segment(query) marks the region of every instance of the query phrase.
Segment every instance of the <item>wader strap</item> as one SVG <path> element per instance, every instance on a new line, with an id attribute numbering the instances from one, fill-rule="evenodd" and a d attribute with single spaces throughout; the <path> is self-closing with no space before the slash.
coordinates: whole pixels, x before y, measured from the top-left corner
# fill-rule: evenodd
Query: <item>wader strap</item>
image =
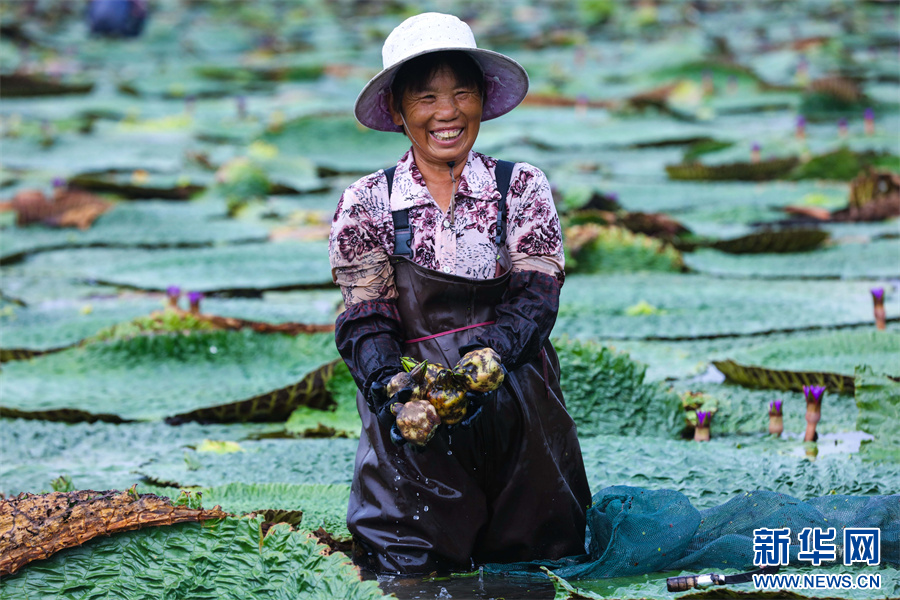
<path id="1" fill-rule="evenodd" d="M 502 247 L 506 242 L 506 219 L 507 205 L 506 203 L 508 191 L 511 183 L 512 172 L 516 163 L 506 161 L 498 160 L 495 170 L 495 176 L 498 190 L 500 193 L 500 198 L 498 202 L 498 218 L 495 241 L 498 248 Z"/>
<path id="2" fill-rule="evenodd" d="M 506 244 L 506 230 L 507 196 L 515 163 L 507 161 L 498 160 L 495 170 L 495 176 L 500 198 L 498 202 L 498 212 L 495 242 L 498 248 Z M 391 212 L 395 235 L 394 255 L 411 257 L 412 229 L 409 222 L 408 208 Z M 384 170 L 387 181 L 388 194 L 390 199 L 394 173 L 397 167 L 393 167 Z"/>

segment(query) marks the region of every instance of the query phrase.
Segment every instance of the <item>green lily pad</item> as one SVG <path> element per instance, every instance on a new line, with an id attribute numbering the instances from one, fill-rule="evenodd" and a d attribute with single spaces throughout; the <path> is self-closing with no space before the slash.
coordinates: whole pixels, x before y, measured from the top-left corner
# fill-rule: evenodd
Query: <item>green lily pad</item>
<path id="1" fill-rule="evenodd" d="M 235 441 L 281 429 L 281 424 L 209 424 L 185 423 L 176 427 L 159 422 L 117 424 L 102 422 L 72 424 L 34 419 L 3 419 L 0 424 L 4 437 L 4 460 L 0 468 L 0 493 L 10 496 L 22 492 L 39 493 L 51 491 L 51 480 L 64 475 L 70 477 L 76 489 L 127 489 L 142 479 L 133 471 L 158 455 L 189 447 L 196 447 L 205 439 Z"/>
<path id="2" fill-rule="evenodd" d="M 347 529 L 346 516 L 350 492 L 350 485 L 336 484 L 269 484 L 251 485 L 240 483 L 235 483 L 216 487 L 192 489 L 191 493 L 201 493 L 203 507 L 218 505 L 226 512 L 242 515 L 252 512 L 271 512 L 302 511 L 302 519 L 294 525 L 300 529 L 311 533 L 323 528 L 335 538 L 342 541 L 350 541 L 350 533 Z M 180 494 L 180 488 L 161 488 L 139 484 L 138 493 L 152 493 L 177 499 Z"/>
<path id="3" fill-rule="evenodd" d="M 269 237 L 267 229 L 258 224 L 224 218 L 224 211 L 214 202 L 194 202 L 178 205 L 167 202 L 147 202 L 137 203 L 119 203 L 113 209 L 101 215 L 88 230 L 60 229 L 38 226 L 5 228 L 0 236 L 0 262 L 8 262 L 29 253 L 50 249 L 95 246 L 136 247 L 152 247 L 197 246 L 226 243 L 263 242 Z"/>
<path id="4" fill-rule="evenodd" d="M 205 596 L 224 599 L 300 597 L 323 600 L 337 598 L 359 600 L 383 597 L 375 581 L 361 581 L 357 570 L 342 553 L 332 553 L 304 531 L 293 531 L 288 524 L 276 524 L 263 534 L 264 517 L 229 518 L 205 524 L 189 523 L 144 529 L 91 540 L 83 546 L 62 551 L 42 562 L 29 565 L 16 575 L 5 579 L 0 598 L 7 599 L 39 596 L 46 598 L 68 598 L 88 592 L 99 592 L 121 598 L 134 598 L 145 595 L 161 598 L 170 593 L 184 598 Z"/>
<path id="5" fill-rule="evenodd" d="M 179 285 L 182 289 L 206 292 L 217 291 L 271 290 L 301 288 L 313 286 L 330 286 L 331 274 L 326 242 L 282 242 L 284 243 L 246 244 L 206 248 L 166 249 L 152 251 L 129 249 L 80 249 L 64 251 L 44 252 L 29 259 L 25 264 L 26 268 L 54 272 L 71 278 L 150 290 L 164 290 L 171 285 Z"/>
<path id="6" fill-rule="evenodd" d="M 3 416 L 22 416 L 60 420 L 156 420 L 168 417 L 237 420 L 282 420 L 297 406 L 311 400 L 316 389 L 310 375 L 325 363 L 337 357 L 332 334 L 321 334 L 292 337 L 248 332 L 213 331 L 188 334 L 142 336 L 123 340 L 95 343 L 40 357 L 26 363 L 8 363 L 0 376 L 4 390 Z"/>
<path id="7" fill-rule="evenodd" d="M 146 314 L 161 307 L 159 300 L 137 299 L 130 301 L 121 301 L 106 299 L 93 300 L 71 301 L 61 300 L 56 302 L 27 307 L 10 305 L 0 310 L 0 325 L 3 331 L 1 352 L 5 353 L 17 350 L 36 351 L 41 352 L 64 348 L 79 342 L 105 327 Z"/>
<path id="8" fill-rule="evenodd" d="M 139 473 L 153 482 L 176 487 L 190 487 L 194 486 L 211 487 L 230 483 L 259 484 L 350 484 L 358 441 L 349 439 L 267 439 L 240 443 L 245 452 L 226 454 L 198 453 L 192 450 L 175 450 L 149 461 L 139 469 Z"/>
<path id="9" fill-rule="evenodd" d="M 859 411 L 857 422 L 858 428 L 875 436 L 873 442 L 863 445 L 862 456 L 868 460 L 887 460 L 896 464 L 900 463 L 900 442 L 896 434 L 896 425 L 900 417 L 900 384 L 897 380 L 878 374 L 876 370 L 870 367 L 859 367 L 855 373 L 855 389 L 856 401 Z"/>
<path id="10" fill-rule="evenodd" d="M 900 253 L 900 240 L 880 240 L 865 244 L 849 242 L 809 252 L 786 254 L 769 254 L 737 255 L 708 250 L 699 250 L 683 257 L 689 269 L 702 273 L 724 277 L 807 278 L 839 278 L 844 279 L 895 278 L 900 276 L 900 266 L 896 260 Z"/>
<path id="11" fill-rule="evenodd" d="M 579 339 L 649 339 L 666 340 L 756 334 L 779 331 L 790 331 L 844 325 L 872 323 L 871 282 L 768 280 L 763 284 L 756 280 L 715 278 L 702 275 L 659 274 L 575 275 L 568 277 L 562 289 L 559 313 L 553 334 L 558 336 L 567 335 Z M 644 300 L 659 310 L 654 314 L 627 316 L 626 310 Z M 885 307 L 889 318 L 900 316 L 900 303 L 891 298 Z M 758 256 L 722 255 L 735 259 L 754 259 Z"/>

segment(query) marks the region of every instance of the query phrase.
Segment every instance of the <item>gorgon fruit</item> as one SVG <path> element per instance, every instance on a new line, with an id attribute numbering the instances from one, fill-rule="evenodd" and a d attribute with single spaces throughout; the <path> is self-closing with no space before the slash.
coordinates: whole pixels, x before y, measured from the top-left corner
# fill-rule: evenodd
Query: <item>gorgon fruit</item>
<path id="1" fill-rule="evenodd" d="M 467 388 L 464 381 L 450 370 L 445 368 L 439 371 L 432 382 L 427 386 L 427 399 L 434 407 L 444 423 L 451 425 L 458 423 L 465 417 L 468 405 Z"/>
<path id="2" fill-rule="evenodd" d="M 401 405 L 397 404 L 392 408 L 396 414 L 396 422 L 401 434 L 409 443 L 419 446 L 425 446 L 434 435 L 441 420 L 435 408 L 428 401 L 420 400 L 418 401 L 411 401 Z"/>
<path id="3" fill-rule="evenodd" d="M 472 351 L 463 356 L 453 369 L 454 373 L 463 380 L 470 391 L 481 393 L 493 391 L 499 388 L 504 381 L 505 375 L 498 353 L 490 348 L 484 348 Z"/>
<path id="4" fill-rule="evenodd" d="M 393 376 L 386 387 L 385 391 L 388 397 L 392 397 L 399 391 L 408 387 L 413 389 L 415 396 L 415 389 L 425 380 L 425 371 L 427 367 L 427 361 L 423 361 L 416 365 L 409 371 L 402 371 Z"/>

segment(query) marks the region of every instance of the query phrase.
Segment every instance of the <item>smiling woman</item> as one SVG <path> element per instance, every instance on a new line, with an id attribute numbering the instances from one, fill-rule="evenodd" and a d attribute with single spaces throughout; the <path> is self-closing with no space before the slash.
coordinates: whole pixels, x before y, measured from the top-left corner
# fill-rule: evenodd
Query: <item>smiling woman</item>
<path id="1" fill-rule="evenodd" d="M 564 263 L 560 224 L 545 175 L 531 164 L 503 162 L 472 151 L 482 121 L 508 113 L 524 98 L 529 82 L 522 66 L 504 55 L 477 48 L 470 28 L 454 16 L 428 13 L 407 19 L 390 34 L 383 47 L 384 70 L 370 81 L 357 99 L 355 113 L 361 123 L 375 130 L 405 133 L 412 145 L 396 166 L 361 178 L 346 190 L 337 206 L 329 242 L 333 280 L 341 287 L 347 309 L 336 319 L 336 344 L 356 382 L 362 427 L 348 511 L 348 527 L 354 537 L 354 561 L 378 572 L 422 573 L 466 569 L 477 563 L 554 559 L 584 553 L 585 515 L 590 496 L 574 423 L 566 410 L 559 384 L 559 360 L 548 338 L 557 316 Z M 466 367 L 500 387 L 473 391 L 466 378 Z M 427 361 L 427 366 L 402 375 L 405 356 Z"/>

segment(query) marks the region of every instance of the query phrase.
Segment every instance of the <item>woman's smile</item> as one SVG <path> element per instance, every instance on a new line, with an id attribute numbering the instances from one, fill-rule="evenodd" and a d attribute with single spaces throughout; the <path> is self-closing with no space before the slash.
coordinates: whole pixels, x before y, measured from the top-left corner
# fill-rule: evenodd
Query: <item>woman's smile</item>
<path id="1" fill-rule="evenodd" d="M 397 125 L 402 126 L 413 144 L 413 151 L 420 170 L 424 162 L 435 169 L 445 171 L 448 162 L 454 162 L 458 165 L 464 164 L 475 142 L 479 131 L 482 114 L 482 98 L 477 88 L 461 84 L 451 70 L 445 68 L 439 70 L 418 89 L 407 90 L 401 101 L 401 111 L 392 110 L 392 117 Z"/>

